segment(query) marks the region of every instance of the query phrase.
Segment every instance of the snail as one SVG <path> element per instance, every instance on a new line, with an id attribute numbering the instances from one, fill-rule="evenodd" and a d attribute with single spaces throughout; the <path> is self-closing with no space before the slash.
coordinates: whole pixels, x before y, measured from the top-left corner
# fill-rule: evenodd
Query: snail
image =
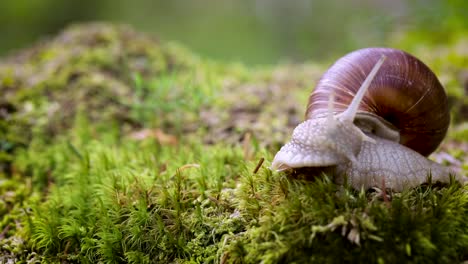
<path id="1" fill-rule="evenodd" d="M 449 169 L 427 158 L 439 145 L 445 136 L 450 120 L 447 97 L 444 89 L 433 72 L 417 58 L 403 51 L 390 48 L 365 48 L 347 54 L 330 67 L 317 83 L 316 87 L 310 96 L 306 112 L 306 120 L 295 128 L 290 141 L 281 148 L 272 161 L 272 169 L 279 171 L 307 167 L 328 169 L 333 168 L 335 182 L 339 184 L 347 183 L 356 189 L 378 187 L 383 187 L 398 191 L 420 185 L 428 181 L 448 183 L 453 175 Z"/>

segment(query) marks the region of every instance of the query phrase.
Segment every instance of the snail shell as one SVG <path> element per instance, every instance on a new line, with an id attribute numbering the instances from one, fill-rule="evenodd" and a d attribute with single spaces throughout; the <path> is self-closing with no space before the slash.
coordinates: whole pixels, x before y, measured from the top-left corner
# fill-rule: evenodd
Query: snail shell
<path id="1" fill-rule="evenodd" d="M 359 107 L 355 122 L 360 127 L 367 127 L 368 132 L 400 143 L 426 156 L 436 149 L 446 134 L 450 120 L 447 96 L 442 86 L 433 72 L 423 63 L 413 56 L 403 51 L 389 48 L 367 48 L 352 52 L 338 60 L 321 78 L 309 99 L 306 114 L 306 120 L 326 115 L 329 101 L 330 93 L 334 93 L 334 111 L 338 113 L 344 111 L 352 100 L 363 82 L 373 67 L 383 54 L 387 57 L 386 62 L 381 68 L 373 80 Z"/>

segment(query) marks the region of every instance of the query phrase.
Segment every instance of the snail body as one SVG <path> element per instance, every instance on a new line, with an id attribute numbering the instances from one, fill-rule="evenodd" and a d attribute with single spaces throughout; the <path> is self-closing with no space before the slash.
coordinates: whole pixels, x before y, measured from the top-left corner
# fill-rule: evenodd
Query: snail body
<path id="1" fill-rule="evenodd" d="M 380 138 L 376 138 L 376 144 L 372 143 L 364 142 L 360 153 L 357 158 L 357 162 L 353 163 L 348 162 L 337 165 L 335 182 L 341 184 L 347 183 L 356 189 L 362 188 L 367 189 L 373 187 L 383 187 L 390 188 L 396 191 L 400 191 L 406 188 L 410 188 L 418 186 L 428 181 L 429 174 L 432 182 L 437 182 L 450 183 L 450 173 L 449 169 L 437 163 L 430 160 L 416 152 L 396 142 Z M 344 175 L 348 176 L 345 181 Z"/>
<path id="2" fill-rule="evenodd" d="M 417 186 L 427 181 L 429 174 L 433 181 L 450 182 L 450 170 L 430 160 L 425 157 L 437 148 L 444 137 L 448 128 L 450 119 L 446 94 L 441 84 L 429 68 L 416 58 L 409 54 L 399 50 L 387 48 L 367 48 L 350 53 L 339 60 L 329 69 L 319 81 L 310 97 L 306 112 L 306 120 L 295 128 L 291 140 L 276 155 L 271 166 L 277 170 L 307 167 L 334 167 L 336 183 L 343 183 L 346 176 L 347 183 L 357 189 L 383 186 L 399 191 L 404 188 Z"/>

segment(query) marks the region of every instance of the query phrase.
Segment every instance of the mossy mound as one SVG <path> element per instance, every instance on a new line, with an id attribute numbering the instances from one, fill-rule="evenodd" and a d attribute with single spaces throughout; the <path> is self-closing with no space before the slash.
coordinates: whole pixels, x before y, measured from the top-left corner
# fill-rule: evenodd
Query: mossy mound
<path id="1" fill-rule="evenodd" d="M 251 69 L 239 64 L 224 65 L 201 59 L 174 44 L 163 43 L 125 27 L 106 24 L 88 24 L 69 27 L 57 36 L 10 57 L 0 63 L 0 88 L 3 94 L 0 106 L 0 262 L 167 263 L 199 263 L 370 262 L 391 263 L 401 260 L 412 263 L 445 263 L 465 261 L 468 257 L 468 189 L 455 183 L 445 186 L 424 186 L 398 194 L 385 191 L 354 191 L 336 186 L 325 176 L 309 181 L 296 180 L 268 169 L 274 150 L 288 138 L 295 125 L 301 121 L 308 95 L 317 79 L 326 67 L 318 64 L 284 65 Z M 443 146 L 466 170 L 466 144 L 451 142 Z M 448 136 L 464 142 L 464 129 Z"/>
<path id="2" fill-rule="evenodd" d="M 36 131 L 49 138 L 62 133 L 71 126 L 78 110 L 82 109 L 94 123 L 108 125 L 111 121 L 117 123 L 124 128 L 126 124 L 132 126 L 142 126 L 141 122 L 132 116 L 132 106 L 138 98 L 135 89 L 135 76 L 145 78 L 169 75 L 173 72 L 184 71 L 195 67 L 196 58 L 178 47 L 173 45 L 161 44 L 158 40 L 136 32 L 129 27 L 104 24 L 88 24 L 69 27 L 56 37 L 42 42 L 31 48 L 11 56 L 0 63 L 0 89 L 3 95 L 0 100 L 1 134 L 0 150 L 2 154 L 0 160 L 9 160 L 15 147 L 28 144 Z"/>
<path id="3" fill-rule="evenodd" d="M 46 140 L 68 132 L 79 112 L 85 115 L 93 125 L 96 135 L 110 126 L 117 126 L 122 136 L 142 127 L 159 128 L 168 133 L 186 137 L 191 133 L 203 132 L 195 135 L 207 143 L 224 142 L 237 143 L 244 138 L 244 134 L 249 133 L 266 145 L 280 144 L 302 117 L 303 109 L 312 84 L 322 71 L 322 67 L 314 65 L 302 65 L 252 70 L 238 64 L 222 65 L 201 59 L 174 43 L 162 43 L 156 39 L 135 31 L 128 27 L 97 23 L 70 26 L 54 38 L 47 39 L 31 48 L 12 55 L 0 62 L 0 89 L 3 95 L 0 101 L 0 171 L 6 171 L 17 148 L 27 146 L 36 133 Z"/>

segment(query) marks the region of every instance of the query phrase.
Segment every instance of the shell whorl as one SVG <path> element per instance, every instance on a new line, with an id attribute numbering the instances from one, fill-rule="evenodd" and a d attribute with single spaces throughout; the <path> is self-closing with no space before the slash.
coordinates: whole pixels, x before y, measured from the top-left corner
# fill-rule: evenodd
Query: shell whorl
<path id="1" fill-rule="evenodd" d="M 338 60 L 322 77 L 309 98 L 306 114 L 306 119 L 311 119 L 318 116 L 326 115 L 331 91 L 334 93 L 334 102 L 333 109 L 337 112 L 343 112 L 352 100 L 362 83 L 381 56 L 385 55 L 387 60 L 375 77 L 359 107 L 359 111 L 364 114 L 369 114 L 383 120 L 382 122 L 391 124 L 400 134 L 400 143 L 426 156 L 436 149 L 444 137 L 449 126 L 450 118 L 446 93 L 434 73 L 423 63 L 412 55 L 399 50 L 388 48 L 367 48 L 352 52 Z"/>

